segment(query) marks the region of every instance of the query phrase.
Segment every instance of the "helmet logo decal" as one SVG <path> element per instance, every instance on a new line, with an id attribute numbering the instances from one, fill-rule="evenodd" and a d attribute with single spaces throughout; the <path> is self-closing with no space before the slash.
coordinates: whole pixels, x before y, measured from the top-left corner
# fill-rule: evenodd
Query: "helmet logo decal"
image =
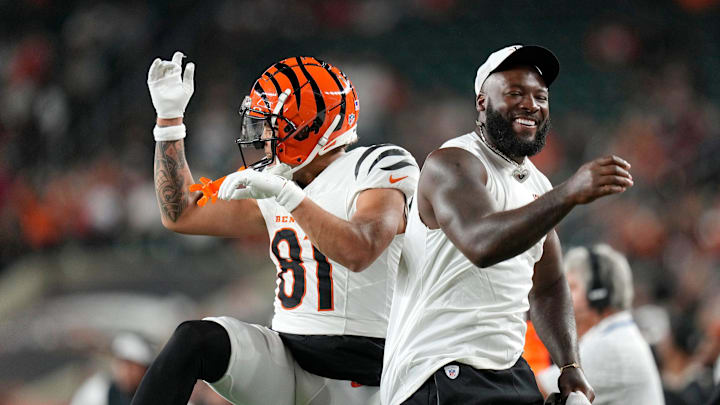
<path id="1" fill-rule="evenodd" d="M 354 123 L 355 118 L 355 114 L 353 113 L 351 113 L 348 118 L 348 124 L 351 125 Z"/>
<path id="2" fill-rule="evenodd" d="M 262 108 L 263 104 L 260 103 L 260 101 L 264 102 L 264 107 L 266 107 L 269 111 L 270 109 L 270 104 L 266 96 L 265 91 L 262 87 L 259 82 L 256 82 L 253 89 L 255 91 L 261 96 L 261 100 L 258 100 L 257 104 L 261 106 Z"/>

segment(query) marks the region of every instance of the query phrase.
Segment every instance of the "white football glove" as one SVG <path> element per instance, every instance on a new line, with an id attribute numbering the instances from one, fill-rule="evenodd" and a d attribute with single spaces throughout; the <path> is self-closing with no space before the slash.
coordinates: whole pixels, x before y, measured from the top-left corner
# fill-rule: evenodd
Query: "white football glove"
<path id="1" fill-rule="evenodd" d="M 286 179 L 291 180 L 293 174 L 292 167 L 284 163 L 280 163 L 276 157 L 276 163 L 270 166 L 265 167 L 262 171 L 264 173 L 277 175 Z"/>
<path id="2" fill-rule="evenodd" d="M 293 182 L 278 175 L 256 171 L 251 169 L 247 169 L 242 171 L 229 174 L 222 183 L 218 192 L 218 197 L 224 200 L 276 198 L 274 199 L 289 212 L 295 210 L 305 197 L 305 193 Z"/>
<path id="3" fill-rule="evenodd" d="M 187 105 L 194 91 L 194 73 L 195 67 L 194 63 L 188 63 L 181 79 L 183 53 L 177 50 L 169 62 L 158 58 L 154 60 L 149 69 L 147 82 L 153 104 L 159 118 L 169 119 L 183 117 Z M 154 134 L 157 141 L 168 141 L 181 139 L 185 137 L 185 126 L 181 125 L 166 127 L 155 127 Z"/>

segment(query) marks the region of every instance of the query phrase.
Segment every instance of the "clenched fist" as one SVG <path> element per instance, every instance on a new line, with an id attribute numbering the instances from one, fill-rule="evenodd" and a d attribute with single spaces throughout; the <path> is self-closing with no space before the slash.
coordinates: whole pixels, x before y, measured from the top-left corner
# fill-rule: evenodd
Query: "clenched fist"
<path id="1" fill-rule="evenodd" d="M 632 175 L 629 172 L 630 164 L 624 160 L 616 156 L 612 155 L 596 159 L 581 166 L 574 175 L 560 186 L 564 193 L 566 199 L 573 204 L 587 204 L 601 197 L 622 192 L 633 185 Z"/>

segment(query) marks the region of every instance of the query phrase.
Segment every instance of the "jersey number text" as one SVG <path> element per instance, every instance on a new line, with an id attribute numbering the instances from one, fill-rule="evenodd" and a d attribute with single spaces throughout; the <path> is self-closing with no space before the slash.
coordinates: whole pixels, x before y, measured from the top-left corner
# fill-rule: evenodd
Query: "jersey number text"
<path id="1" fill-rule="evenodd" d="M 271 249 L 282 270 L 278 275 L 280 282 L 278 290 L 278 296 L 284 309 L 294 309 L 301 304 L 306 291 L 306 270 L 302 258 L 302 248 L 294 230 L 287 227 L 276 232 L 271 244 Z M 318 283 L 318 311 L 324 311 L 334 310 L 333 291 L 332 266 L 322 252 L 313 246 L 313 256 L 317 264 L 316 272 Z M 291 295 L 286 294 L 285 285 L 287 272 L 291 272 L 294 281 Z M 286 242 L 289 247 L 289 258 L 281 257 L 278 245 L 282 242 Z"/>

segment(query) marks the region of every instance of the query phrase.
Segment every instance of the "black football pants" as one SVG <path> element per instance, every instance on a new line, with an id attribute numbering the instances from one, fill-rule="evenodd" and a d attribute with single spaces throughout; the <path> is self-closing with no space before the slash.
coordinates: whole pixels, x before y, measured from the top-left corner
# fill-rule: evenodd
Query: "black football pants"
<path id="1" fill-rule="evenodd" d="M 543 405 L 543 398 L 536 384 L 534 374 L 522 356 L 514 366 L 506 370 L 479 370 L 467 365 L 453 362 L 437 370 L 403 405 Z"/>

